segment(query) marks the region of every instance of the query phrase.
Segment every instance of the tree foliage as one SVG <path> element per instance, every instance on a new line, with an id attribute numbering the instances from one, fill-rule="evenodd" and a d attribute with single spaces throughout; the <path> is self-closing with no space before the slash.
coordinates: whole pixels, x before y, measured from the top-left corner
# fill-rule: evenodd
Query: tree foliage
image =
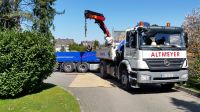
<path id="1" fill-rule="evenodd" d="M 45 79 L 52 73 L 53 67 L 55 63 L 54 48 L 53 44 L 51 41 L 53 37 L 38 33 L 34 32 L 19 32 L 12 30 L 14 31 L 6 31 L 0 32 L 0 96 L 8 97 L 13 96 L 15 96 L 23 92 L 31 92 L 35 90 L 43 81 Z"/>
<path id="2" fill-rule="evenodd" d="M 86 51 L 87 48 L 84 46 L 80 44 L 81 45 L 74 43 L 76 44 L 73 44 L 69 45 L 69 51 Z"/>
<path id="3" fill-rule="evenodd" d="M 50 32 L 50 27 L 53 26 L 53 21 L 55 14 L 56 16 L 56 11 L 52 6 L 55 4 L 53 3 L 57 0 L 34 0 L 34 5 L 35 3 L 33 10 L 33 15 L 37 18 L 35 22 L 34 20 L 33 27 L 33 29 L 43 33 Z"/>
<path id="4" fill-rule="evenodd" d="M 196 80 L 199 80 L 200 82 L 200 43 L 199 45 L 200 39 L 200 8 L 196 8 L 198 9 L 194 9 L 191 13 L 186 16 L 184 21 L 183 25 L 182 25 L 185 31 L 186 33 L 187 31 L 189 41 L 188 41 L 189 43 L 188 48 L 189 56 L 188 56 L 190 64 L 189 63 L 189 68 L 190 78 L 192 78 Z M 190 84 L 191 86 L 191 83 Z"/>
<path id="5" fill-rule="evenodd" d="M 24 23 L 22 24 L 29 22 L 32 24 L 32 29 L 36 30 L 42 33 L 50 33 L 50 29 L 52 26 L 54 30 L 53 20 L 55 15 L 58 14 L 62 14 L 65 12 L 57 12 L 54 7 L 53 7 L 56 1 L 57 0 L 0 0 L 0 25 L 2 28 L 3 29 L 10 28 L 10 29 L 14 28 L 21 29 L 21 24 Z"/>
<path id="6" fill-rule="evenodd" d="M 19 26 L 20 25 L 19 16 L 19 15 L 11 16 L 15 13 L 18 13 L 19 9 L 19 4 L 21 0 L 1 0 L 0 3 L 0 26 L 3 28 L 12 28 L 16 27 L 15 28 Z"/>
<path id="7" fill-rule="evenodd" d="M 191 12 L 193 13 L 188 14 L 185 18 L 183 25 L 183 27 L 185 31 L 186 32 L 188 33 L 189 45 L 189 51 L 191 54 L 192 52 L 195 57 L 200 57 L 200 43 L 199 45 L 200 39 L 200 8 L 196 8 L 198 9 L 195 9 Z"/>
<path id="8" fill-rule="evenodd" d="M 99 41 L 98 40 L 94 40 L 94 49 L 96 50 L 100 45 Z"/>
<path id="9" fill-rule="evenodd" d="M 1 26 L 0 33 L 0 95 L 5 97 L 14 96 L 18 95 L 23 92 L 31 92 L 35 90 L 43 81 L 45 79 L 52 73 L 55 62 L 54 48 L 53 41 L 53 37 L 49 29 L 53 26 L 53 20 L 56 13 L 55 9 L 53 7 L 55 0 L 0 0 L 0 28 Z M 21 31 L 21 24 L 23 20 L 32 22 L 34 27 L 32 28 L 35 30 L 27 31 Z"/>
<path id="10" fill-rule="evenodd" d="M 154 24 L 150 25 L 153 26 L 158 26 L 160 25 Z"/>

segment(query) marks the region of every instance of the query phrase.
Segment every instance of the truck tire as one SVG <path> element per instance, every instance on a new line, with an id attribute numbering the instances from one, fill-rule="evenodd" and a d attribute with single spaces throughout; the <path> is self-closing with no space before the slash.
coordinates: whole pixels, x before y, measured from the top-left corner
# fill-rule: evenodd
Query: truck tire
<path id="1" fill-rule="evenodd" d="M 74 63 L 71 62 L 67 62 L 63 64 L 63 68 L 64 72 L 65 72 L 69 73 L 74 71 L 75 68 Z"/>
<path id="2" fill-rule="evenodd" d="M 167 84 L 161 84 L 161 87 L 166 90 L 170 90 L 174 87 L 174 83 L 169 83 Z"/>
<path id="3" fill-rule="evenodd" d="M 121 81 L 122 87 L 123 89 L 127 91 L 131 89 L 131 86 L 129 80 L 129 74 L 127 70 L 125 69 L 124 68 L 121 72 L 120 83 Z"/>
<path id="4" fill-rule="evenodd" d="M 89 64 L 85 62 L 80 63 L 80 62 L 76 64 L 77 70 L 79 72 L 84 73 L 88 71 L 89 69 Z"/>
<path id="5" fill-rule="evenodd" d="M 99 74 L 100 77 L 105 79 L 106 77 L 107 79 L 108 75 L 106 71 L 106 63 L 105 62 L 101 62 L 100 65 L 100 76 Z"/>

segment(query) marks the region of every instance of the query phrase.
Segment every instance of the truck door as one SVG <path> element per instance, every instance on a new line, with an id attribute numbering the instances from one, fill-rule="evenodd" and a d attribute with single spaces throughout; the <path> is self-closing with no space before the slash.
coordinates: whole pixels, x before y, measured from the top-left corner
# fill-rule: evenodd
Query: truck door
<path id="1" fill-rule="evenodd" d="M 126 34 L 126 42 L 125 53 L 125 57 L 128 58 L 136 58 L 136 54 L 137 48 L 136 50 L 137 46 L 137 33 L 133 31 L 128 31 Z"/>

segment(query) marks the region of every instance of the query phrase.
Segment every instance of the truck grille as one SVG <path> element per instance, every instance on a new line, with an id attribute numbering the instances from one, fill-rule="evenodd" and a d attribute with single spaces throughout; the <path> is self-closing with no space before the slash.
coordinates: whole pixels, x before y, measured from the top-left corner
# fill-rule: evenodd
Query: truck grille
<path id="1" fill-rule="evenodd" d="M 165 70 L 163 71 L 168 70 L 166 71 L 173 70 L 179 70 L 181 69 L 183 64 L 185 60 L 186 59 L 180 58 L 176 59 L 144 59 L 144 62 L 145 60 L 150 70 L 155 71 L 161 71 Z"/>

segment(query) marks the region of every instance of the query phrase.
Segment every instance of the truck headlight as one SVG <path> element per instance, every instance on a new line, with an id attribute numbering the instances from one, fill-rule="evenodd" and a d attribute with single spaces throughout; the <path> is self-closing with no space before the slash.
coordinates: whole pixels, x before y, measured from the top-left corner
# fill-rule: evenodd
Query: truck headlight
<path id="1" fill-rule="evenodd" d="M 188 68 L 188 60 L 185 60 L 183 64 L 182 68 Z"/>
<path id="2" fill-rule="evenodd" d="M 183 79 L 187 79 L 188 78 L 188 74 L 184 74 L 179 78 Z"/>
<path id="3" fill-rule="evenodd" d="M 140 78 L 142 80 L 151 80 L 151 76 L 147 75 L 141 75 Z"/>

